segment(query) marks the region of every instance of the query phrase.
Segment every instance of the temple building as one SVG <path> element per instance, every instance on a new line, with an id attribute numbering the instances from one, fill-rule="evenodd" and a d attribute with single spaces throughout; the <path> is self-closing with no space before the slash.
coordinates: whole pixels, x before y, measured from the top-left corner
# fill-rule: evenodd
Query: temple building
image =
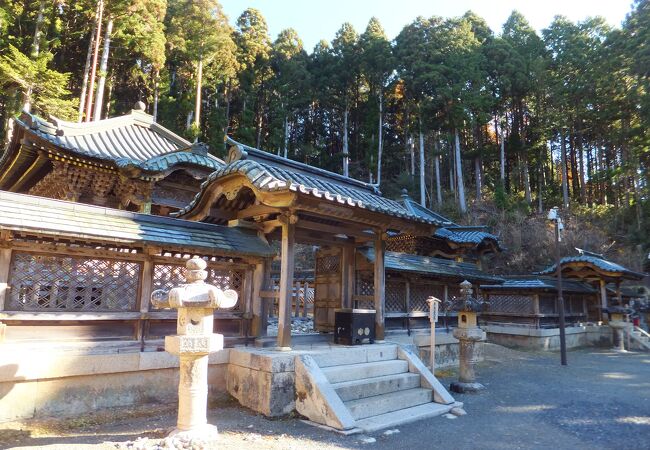
<path id="1" fill-rule="evenodd" d="M 123 116 L 88 123 L 72 123 L 53 118 L 47 121 L 25 112 L 19 117 L 11 120 L 10 135 L 6 149 L 0 160 L 0 189 L 13 192 L 163 215 L 184 207 L 198 191 L 201 181 L 213 171 L 223 166 L 223 161 L 209 154 L 205 145 L 193 144 L 156 123 L 151 116 L 144 112 L 144 106 L 140 101 L 131 113 Z"/>

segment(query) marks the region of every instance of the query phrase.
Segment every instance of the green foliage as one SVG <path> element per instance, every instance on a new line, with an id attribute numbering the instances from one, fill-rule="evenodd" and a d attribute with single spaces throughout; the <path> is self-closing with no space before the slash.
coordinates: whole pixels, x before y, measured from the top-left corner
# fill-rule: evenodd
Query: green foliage
<path id="1" fill-rule="evenodd" d="M 37 58 L 29 58 L 12 45 L 9 45 L 8 53 L 0 56 L 0 85 L 4 90 L 16 92 L 22 103 L 33 104 L 33 110 L 37 113 L 47 116 L 54 116 L 64 119 L 69 119 L 75 116 L 75 104 L 70 98 L 70 93 L 66 87 L 69 78 L 69 74 L 60 73 L 47 67 L 53 56 L 48 53 L 41 53 Z"/>

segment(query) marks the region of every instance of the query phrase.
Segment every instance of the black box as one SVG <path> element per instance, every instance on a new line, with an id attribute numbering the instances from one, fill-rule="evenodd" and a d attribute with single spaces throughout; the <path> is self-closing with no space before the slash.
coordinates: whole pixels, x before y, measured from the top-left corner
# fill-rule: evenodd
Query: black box
<path id="1" fill-rule="evenodd" d="M 335 344 L 352 345 L 359 345 L 365 343 L 374 343 L 375 337 L 375 317 L 376 311 L 368 309 L 357 309 L 345 308 L 335 310 L 335 325 L 334 340 Z"/>

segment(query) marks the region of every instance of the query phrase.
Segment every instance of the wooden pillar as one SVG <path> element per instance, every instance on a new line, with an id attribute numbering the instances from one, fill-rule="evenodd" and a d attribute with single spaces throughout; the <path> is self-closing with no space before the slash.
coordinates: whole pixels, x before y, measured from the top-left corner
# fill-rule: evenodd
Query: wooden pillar
<path id="1" fill-rule="evenodd" d="M 264 306 L 265 299 L 261 295 L 262 290 L 264 290 L 266 286 L 266 269 L 267 265 L 270 265 L 270 261 L 264 260 L 255 265 L 252 280 L 252 328 L 251 332 L 254 337 L 261 337 L 266 335 L 267 323 L 266 309 Z"/>
<path id="2" fill-rule="evenodd" d="M 12 252 L 11 248 L 1 248 L 0 251 L 0 311 L 4 310 L 5 308 L 8 290 L 8 286 L 9 276 L 11 261 Z"/>
<path id="3" fill-rule="evenodd" d="M 385 320 L 384 316 L 385 306 L 385 242 L 383 232 L 379 230 L 376 234 L 374 245 L 375 256 L 374 267 L 374 304 L 376 312 L 375 320 L 376 328 L 375 332 L 376 340 L 380 341 L 384 340 L 385 334 Z"/>
<path id="4" fill-rule="evenodd" d="M 533 297 L 533 312 L 535 315 L 539 315 L 540 314 L 539 299 L 539 294 L 534 294 Z"/>
<path id="5" fill-rule="evenodd" d="M 600 315 L 602 321 L 602 309 L 608 307 L 607 298 L 606 285 L 605 280 L 601 279 L 599 281 L 600 288 L 601 304 Z"/>
<path id="6" fill-rule="evenodd" d="M 355 248 L 352 246 L 343 246 L 341 254 L 341 307 L 346 308 L 352 308 L 352 298 L 354 290 L 354 286 Z"/>
<path id="7" fill-rule="evenodd" d="M 279 303 L 279 310 L 278 329 L 277 344 L 280 349 L 286 350 L 290 349 L 291 343 L 291 311 L 293 288 L 294 256 L 295 238 L 295 224 L 297 221 L 297 216 L 291 215 L 281 217 L 282 227 L 281 252 L 280 288 Z"/>

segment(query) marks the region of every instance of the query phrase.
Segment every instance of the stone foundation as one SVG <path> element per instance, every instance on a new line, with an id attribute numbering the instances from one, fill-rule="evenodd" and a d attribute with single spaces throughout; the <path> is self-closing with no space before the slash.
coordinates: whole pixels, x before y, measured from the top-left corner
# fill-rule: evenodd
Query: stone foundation
<path id="1" fill-rule="evenodd" d="M 491 325 L 481 327 L 486 333 L 488 342 L 512 348 L 549 351 L 560 351 L 560 345 L 559 328 L 539 329 L 524 327 Z M 612 345 L 612 332 L 609 326 L 591 326 L 566 327 L 565 332 L 567 349 L 590 346 L 607 347 Z"/>
<path id="2" fill-rule="evenodd" d="M 69 350 L 34 349 L 21 345 L 6 345 L 0 354 L 0 422 L 49 416 L 77 415 L 105 408 L 131 406 L 159 402 L 176 402 L 178 391 L 178 358 L 164 352 L 142 352 L 134 351 L 123 353 L 114 348 L 109 352 L 100 353 L 98 348 L 76 353 Z M 208 379 L 210 387 L 210 399 L 226 398 L 227 394 L 224 389 L 229 348 L 211 355 Z M 53 343 L 51 348 L 58 347 Z"/>

